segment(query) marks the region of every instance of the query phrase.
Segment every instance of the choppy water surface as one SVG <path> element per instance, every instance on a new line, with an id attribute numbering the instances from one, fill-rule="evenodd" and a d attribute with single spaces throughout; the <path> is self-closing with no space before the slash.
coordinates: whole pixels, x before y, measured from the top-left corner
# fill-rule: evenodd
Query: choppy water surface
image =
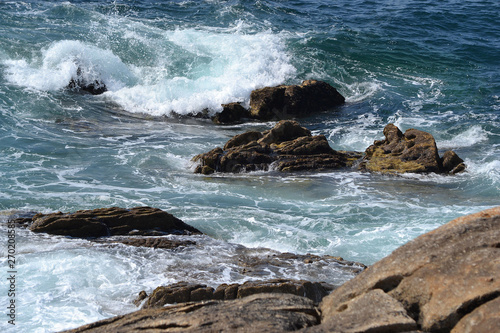
<path id="1" fill-rule="evenodd" d="M 377 1 L 339 1 L 316 1 L 172 1 L 56 2 L 34 1 L 0 3 L 0 208 L 4 222 L 11 211 L 71 211 L 113 206 L 129 207 L 147 205 L 164 209 L 212 237 L 200 239 L 198 247 L 178 252 L 96 245 L 85 241 L 42 236 L 19 230 L 19 330 L 27 332 L 52 332 L 70 328 L 135 309 L 130 303 L 138 291 L 181 280 L 198 281 L 213 286 L 223 282 L 245 281 L 231 261 L 243 251 L 264 247 L 275 251 L 339 256 L 372 265 L 400 245 L 456 217 L 498 205 L 500 185 L 500 80 L 498 55 L 500 51 L 500 4 L 490 1 Z M 266 130 L 274 123 L 253 123 L 221 127 L 205 121 L 172 119 L 172 113 L 185 114 L 205 109 L 217 113 L 221 103 L 239 101 L 248 106 L 250 91 L 265 86 L 296 83 L 311 78 L 324 80 L 335 86 L 348 99 L 345 106 L 300 121 L 315 134 L 325 134 L 334 149 L 364 151 L 374 140 L 382 138 L 383 127 L 391 121 L 404 130 L 415 127 L 433 134 L 440 149 L 453 149 L 466 161 L 468 171 L 455 176 L 422 175 L 382 176 L 347 170 L 316 174 L 303 173 L 282 175 L 272 172 L 205 176 L 192 174 L 191 157 L 222 145 L 232 136 L 251 129 Z M 299 267 L 272 274 L 340 283 L 352 275 L 328 266 L 325 270 L 309 271 Z M 104 81 L 109 90 L 101 96 L 78 94 L 64 88 L 79 69 L 85 79 Z M 0 238 L 4 244 L 8 237 L 3 225 Z M 263 249 L 253 255 L 266 255 Z"/>

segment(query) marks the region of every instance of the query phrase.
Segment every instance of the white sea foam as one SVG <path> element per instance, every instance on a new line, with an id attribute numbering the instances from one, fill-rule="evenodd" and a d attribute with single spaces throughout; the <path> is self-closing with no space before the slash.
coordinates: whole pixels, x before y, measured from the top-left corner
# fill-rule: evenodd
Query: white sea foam
<path id="1" fill-rule="evenodd" d="M 239 101 L 248 104 L 251 90 L 260 87 L 280 84 L 293 75 L 295 69 L 290 63 L 284 42 L 279 35 L 268 32 L 253 34 L 245 34 L 237 31 L 232 33 L 213 31 L 188 29 L 164 32 L 164 39 L 158 43 L 171 43 L 178 51 L 178 57 L 184 53 L 188 55 L 185 59 L 179 58 L 173 60 L 181 62 L 191 61 L 185 71 L 174 76 L 166 72 L 155 80 L 145 80 L 134 86 L 108 93 L 108 96 L 120 104 L 128 111 L 147 113 L 157 116 L 162 115 L 167 115 L 173 112 L 184 114 L 205 110 L 216 111 L 221 110 L 221 104 L 235 101 Z"/>
<path id="2" fill-rule="evenodd" d="M 111 90 L 118 90 L 135 82 L 135 78 L 131 71 L 112 51 L 104 49 L 79 41 L 64 40 L 53 43 L 41 52 L 40 58 L 30 62 L 25 59 L 11 60 L 5 60 L 6 70 L 6 78 L 13 84 L 42 91 L 52 91 L 65 88 L 72 78 L 77 78 L 78 70 L 82 78 L 89 82 L 96 80 L 104 83 Z"/>
<path id="3" fill-rule="evenodd" d="M 177 29 L 172 31 L 156 32 L 155 39 L 147 39 L 143 35 L 127 30 L 124 34 L 124 39 L 137 41 L 142 47 L 156 47 L 152 52 L 155 58 L 153 64 L 145 59 L 135 59 L 133 63 L 125 64 L 111 49 L 105 49 L 79 41 L 66 40 L 53 43 L 41 51 L 39 57 L 32 61 L 25 59 L 10 59 L 2 61 L 6 67 L 6 77 L 13 84 L 42 91 L 52 91 L 65 88 L 72 78 L 76 78 L 78 73 L 87 83 L 96 80 L 105 83 L 109 91 L 104 94 L 107 98 L 119 104 L 127 111 L 150 114 L 155 116 L 168 115 L 172 112 L 183 114 L 205 110 L 214 111 L 221 110 L 221 104 L 238 101 L 248 104 L 250 92 L 259 87 L 276 85 L 282 83 L 293 76 L 295 68 L 291 65 L 283 37 L 270 31 L 251 34 L 245 34 L 238 29 L 218 30 Z"/>
<path id="4" fill-rule="evenodd" d="M 448 140 L 437 141 L 437 146 L 441 149 L 453 149 L 473 146 L 479 143 L 484 142 L 488 140 L 488 132 L 482 128 L 479 124 L 471 127 Z"/>

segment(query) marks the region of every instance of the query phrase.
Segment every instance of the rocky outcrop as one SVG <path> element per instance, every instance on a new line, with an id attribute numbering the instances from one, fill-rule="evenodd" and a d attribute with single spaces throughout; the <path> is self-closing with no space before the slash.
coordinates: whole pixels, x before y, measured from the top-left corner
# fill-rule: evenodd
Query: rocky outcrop
<path id="1" fill-rule="evenodd" d="M 85 92 L 89 93 L 93 95 L 98 95 L 102 94 L 107 91 L 107 87 L 104 82 L 97 80 L 89 80 L 85 78 L 82 74 L 82 69 L 78 66 L 76 77 L 72 78 L 68 84 L 67 88 L 73 91 L 81 92 Z"/>
<path id="2" fill-rule="evenodd" d="M 266 293 L 289 294 L 306 297 L 317 303 L 321 301 L 323 297 L 329 294 L 334 287 L 326 283 L 312 282 L 299 280 L 274 279 L 266 281 L 249 281 L 242 284 L 223 284 L 214 289 L 205 285 L 181 282 L 171 285 L 158 287 L 148 296 L 144 297 L 144 292 L 141 292 L 138 299 L 142 299 L 147 298 L 142 308 L 148 308 L 161 307 L 165 305 L 193 301 L 218 300 L 232 300 L 237 298 L 241 298 L 256 294 Z"/>
<path id="3" fill-rule="evenodd" d="M 315 331 L 334 331 L 339 327 L 343 327 L 342 331 L 363 332 L 379 327 L 380 332 L 402 332 L 415 329 L 433 332 L 467 332 L 479 332 L 474 327 L 484 327 L 475 319 L 480 318 L 486 328 L 498 324 L 498 301 L 500 294 L 500 207 L 456 219 L 437 229 L 421 236 L 399 248 L 392 253 L 337 289 L 324 299 L 320 307 L 322 314 L 322 324 Z M 346 322 L 346 312 L 359 313 L 350 323 Z M 359 311 L 359 304 L 365 304 L 365 311 Z M 367 302 L 371 297 L 373 301 Z"/>
<path id="4" fill-rule="evenodd" d="M 252 91 L 250 97 L 250 112 L 252 117 L 262 120 L 275 120 L 290 119 L 296 117 L 310 115 L 316 112 L 329 110 L 344 103 L 345 99 L 337 90 L 326 82 L 314 80 L 306 80 L 300 85 L 282 85 L 275 87 L 267 87 Z"/>
<path id="5" fill-rule="evenodd" d="M 195 228 L 186 224 L 177 218 L 170 214 L 157 208 L 145 207 L 139 207 L 128 209 L 114 207 L 91 210 L 83 210 L 72 213 L 66 213 L 36 214 L 31 218 L 32 222 L 28 229 L 34 232 L 38 232 L 75 237 L 86 238 L 120 235 L 132 235 L 155 236 L 169 234 L 201 234 L 201 232 Z M 25 219 L 21 222 L 26 223 Z"/>
<path id="6" fill-rule="evenodd" d="M 293 331 L 319 324 L 319 314 L 312 301 L 304 297 L 286 294 L 257 294 L 245 298 L 227 301 L 220 301 L 214 300 L 195 303 L 191 302 L 160 308 L 145 309 L 129 314 L 104 320 L 81 327 L 67 332 L 77 333 L 84 332 L 94 333 L 103 332 L 260 332 L 258 333 Z"/>
<path id="7" fill-rule="evenodd" d="M 317 171 L 350 167 L 356 159 L 361 158 L 361 154 L 336 151 L 331 148 L 324 135 L 312 136 L 309 130 L 301 126 L 295 121 L 283 121 L 279 122 L 270 130 L 262 132 L 251 131 L 235 136 L 226 143 L 223 149 L 218 147 L 207 153 L 195 156 L 192 160 L 199 164 L 195 170 L 196 173 L 209 174 L 215 172 L 239 172 L 274 169 L 280 171 Z"/>
<path id="8" fill-rule="evenodd" d="M 139 332 L 156 330 L 186 332 L 277 332 L 290 331 L 317 332 L 386 332 L 390 333 L 407 332 L 497 332 L 500 322 L 500 206 L 484 211 L 456 219 L 398 248 L 390 255 L 375 264 L 325 297 L 318 307 L 311 299 L 287 293 L 259 293 L 237 299 L 241 286 L 225 286 L 222 293 L 205 286 L 178 286 L 187 290 L 183 299 L 199 299 L 218 293 L 217 300 L 182 303 L 165 307 L 143 309 L 133 313 L 104 320 L 75 329 L 69 332 Z M 269 289 L 264 285 L 262 291 L 273 291 L 274 285 Z M 259 287 L 250 286 L 251 293 Z M 142 293 L 142 301 L 148 296 Z"/>
<path id="9" fill-rule="evenodd" d="M 239 103 L 235 102 L 231 103 L 222 105 L 223 110 L 211 118 L 214 123 L 219 124 L 232 124 L 241 122 L 245 119 L 250 119 L 251 117 L 250 112 Z"/>
<path id="10" fill-rule="evenodd" d="M 426 132 L 415 129 L 408 129 L 404 134 L 393 124 L 389 124 L 384 128 L 384 132 L 385 139 L 376 141 L 371 146 L 366 149 L 364 160 L 359 167 L 372 172 L 391 173 L 428 173 L 432 172 L 437 173 L 449 173 L 454 174 L 465 170 L 465 165 L 462 160 L 457 154 L 452 151 L 446 151 L 442 159 L 438 153 L 438 149 L 432 135 Z"/>

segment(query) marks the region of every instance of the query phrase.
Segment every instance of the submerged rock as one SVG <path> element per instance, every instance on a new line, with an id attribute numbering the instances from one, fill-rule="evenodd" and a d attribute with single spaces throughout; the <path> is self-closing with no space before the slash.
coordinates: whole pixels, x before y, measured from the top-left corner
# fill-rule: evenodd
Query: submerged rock
<path id="1" fill-rule="evenodd" d="M 209 174 L 215 172 L 238 172 L 274 169 L 280 171 L 317 171 L 349 167 L 362 155 L 354 152 L 348 153 L 333 150 L 324 135 L 312 136 L 309 130 L 300 126 L 296 121 L 284 120 L 278 123 L 270 130 L 262 132 L 251 131 L 235 136 L 225 144 L 224 149 L 218 147 L 207 153 L 195 156 L 192 160 L 199 163 L 195 173 Z"/>
<path id="2" fill-rule="evenodd" d="M 385 139 L 376 141 L 366 149 L 364 160 L 360 165 L 361 169 L 373 172 L 392 173 L 451 173 L 453 174 L 465 170 L 465 165 L 462 160 L 453 151 L 449 151 L 444 154 L 443 159 L 439 157 L 437 145 L 432 135 L 426 132 L 415 129 L 408 129 L 404 134 L 393 124 L 389 124 L 384 128 L 384 132 Z"/>
<path id="3" fill-rule="evenodd" d="M 41 232 L 56 235 L 61 235 L 84 238 L 109 236 L 118 235 L 148 235 L 152 236 L 170 234 L 201 234 L 201 232 L 195 228 L 186 224 L 177 218 L 170 214 L 157 208 L 145 207 L 139 207 L 128 209 L 114 207 L 91 210 L 83 210 L 72 213 L 65 213 L 37 214 L 32 217 L 33 222 L 28 228 L 34 232 Z"/>
<path id="4" fill-rule="evenodd" d="M 306 80 L 300 85 L 283 85 L 275 87 L 267 87 L 252 91 L 250 97 L 250 112 L 253 118 L 264 120 L 278 120 L 310 115 L 316 112 L 325 111 L 337 106 L 341 105 L 345 102 L 345 98 L 333 87 L 326 82 L 314 80 Z"/>

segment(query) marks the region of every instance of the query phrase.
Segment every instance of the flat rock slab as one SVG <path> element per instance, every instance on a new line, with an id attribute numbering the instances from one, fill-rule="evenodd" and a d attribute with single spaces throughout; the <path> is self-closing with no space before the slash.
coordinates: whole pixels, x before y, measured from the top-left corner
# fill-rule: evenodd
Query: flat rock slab
<path id="1" fill-rule="evenodd" d="M 30 231 L 59 235 L 84 238 L 90 238 L 119 235 L 132 235 L 155 236 L 169 234 L 201 234 L 201 232 L 195 228 L 186 224 L 174 216 L 166 212 L 156 208 L 146 207 L 139 207 L 128 209 L 116 207 L 91 210 L 83 210 L 72 213 L 67 213 L 37 214 L 31 218 L 33 222 L 29 227 Z"/>
<path id="2" fill-rule="evenodd" d="M 77 333 L 84 332 L 92 333 L 109 332 L 245 332 L 260 332 L 258 333 L 293 331 L 310 326 L 317 325 L 319 321 L 319 314 L 312 301 L 303 297 L 292 295 L 259 294 L 240 299 L 225 301 L 210 301 L 195 303 L 184 303 L 167 307 L 141 310 L 133 313 L 104 320 L 81 327 L 67 332 Z"/>

